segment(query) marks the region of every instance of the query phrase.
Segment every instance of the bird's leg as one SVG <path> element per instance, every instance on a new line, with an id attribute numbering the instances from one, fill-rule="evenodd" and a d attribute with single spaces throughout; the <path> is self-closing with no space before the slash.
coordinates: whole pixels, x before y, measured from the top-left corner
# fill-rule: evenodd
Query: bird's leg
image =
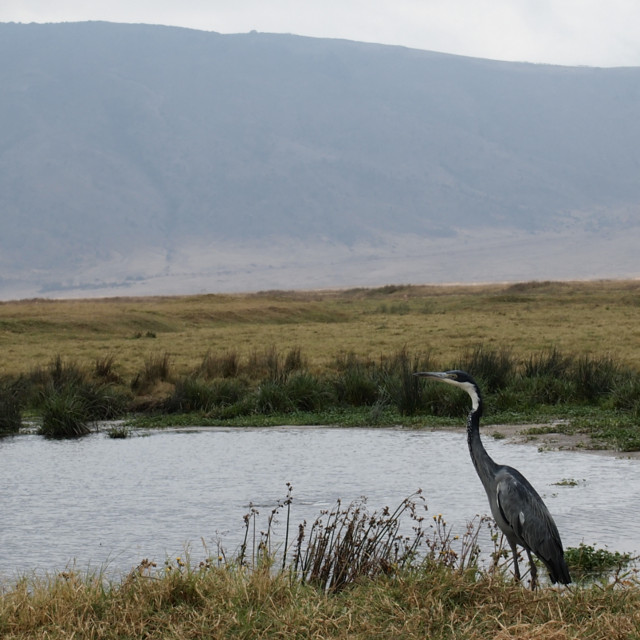
<path id="1" fill-rule="evenodd" d="M 519 582 L 521 578 L 519 569 L 518 556 L 517 545 L 510 542 L 510 544 L 513 556 L 514 571 L 515 575 L 515 579 Z"/>
<path id="2" fill-rule="evenodd" d="M 531 589 L 534 590 L 538 587 L 537 579 L 537 568 L 533 558 L 530 551 L 527 548 L 527 553 L 530 565 L 531 585 Z"/>

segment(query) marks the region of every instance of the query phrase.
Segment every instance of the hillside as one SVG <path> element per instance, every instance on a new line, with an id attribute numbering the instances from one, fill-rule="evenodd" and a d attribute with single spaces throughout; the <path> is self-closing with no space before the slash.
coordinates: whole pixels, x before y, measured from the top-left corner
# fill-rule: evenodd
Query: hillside
<path id="1" fill-rule="evenodd" d="M 223 35 L 177 28 L 103 23 L 38 24 L 0 24 L 0 57 L 11 64 L 0 65 L 0 216 L 0 297 L 166 293 L 421 282 L 483 281 L 639 276 L 636 251 L 640 238 L 640 68 L 598 69 L 503 63 L 386 46 L 268 34 Z"/>

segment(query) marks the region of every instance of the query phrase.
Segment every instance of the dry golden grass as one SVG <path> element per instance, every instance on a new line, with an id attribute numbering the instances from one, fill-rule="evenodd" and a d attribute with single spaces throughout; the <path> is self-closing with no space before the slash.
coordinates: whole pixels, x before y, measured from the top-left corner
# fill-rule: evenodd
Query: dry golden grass
<path id="1" fill-rule="evenodd" d="M 488 575 L 474 581 L 468 574 L 435 566 L 393 577 L 364 581 L 336 595 L 326 595 L 283 574 L 219 569 L 172 572 L 156 578 L 134 572 L 120 584 L 106 587 L 100 580 L 64 573 L 47 581 L 23 582 L 0 596 L 0 633 L 5 640 L 82 638 L 87 639 L 146 638 L 150 639 L 225 638 L 313 638 L 317 639 L 392 638 L 411 640 L 419 638 L 462 640 L 522 638 L 546 640 L 595 639 L 627 640 L 640 637 L 640 592 L 636 586 L 574 587 L 570 590 L 545 589 L 533 593 L 517 583 Z"/>
<path id="2" fill-rule="evenodd" d="M 0 303 L 0 345 L 3 355 L 1 374 L 17 374 L 45 364 L 59 354 L 82 365 L 92 364 L 97 358 L 113 354 L 119 372 L 126 377 L 138 372 L 151 354 L 169 353 L 177 375 L 197 367 L 206 352 L 236 351 L 242 358 L 274 346 L 281 352 L 299 346 L 313 371 L 325 369 L 342 352 L 375 358 L 393 353 L 406 346 L 413 352 L 430 353 L 437 361 L 450 362 L 464 350 L 481 343 L 489 347 L 505 347 L 520 356 L 552 347 L 574 354 L 607 354 L 624 363 L 640 369 L 640 281 L 600 281 L 596 282 L 560 282 L 467 286 L 392 286 L 373 289 L 302 292 L 270 292 L 254 294 L 123 298 L 51 301 L 39 299 Z"/>

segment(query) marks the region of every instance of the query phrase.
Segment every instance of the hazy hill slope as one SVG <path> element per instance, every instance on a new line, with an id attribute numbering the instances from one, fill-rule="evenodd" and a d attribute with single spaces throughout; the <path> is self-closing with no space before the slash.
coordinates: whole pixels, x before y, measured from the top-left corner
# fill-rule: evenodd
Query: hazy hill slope
<path id="1" fill-rule="evenodd" d="M 224 35 L 175 28 L 99 23 L 0 26 L 0 217 L 0 274 L 7 291 L 88 287 L 155 281 L 158 291 L 172 278 L 206 287 L 300 286 L 292 274 L 309 267 L 320 284 L 349 284 L 365 268 L 358 260 L 388 256 L 388 280 L 394 280 L 394 264 L 414 250 L 423 259 L 465 238 L 545 239 L 588 234 L 602 248 L 602 239 L 638 237 L 640 210 L 640 69 L 569 68 L 494 62 L 384 46 L 268 34 Z M 447 280 L 474 279 L 474 271 L 446 269 Z M 486 279 L 502 278 L 509 262 L 498 268 L 485 263 Z M 261 279 L 269 268 L 280 273 L 273 283 Z M 425 263 L 421 273 L 402 279 L 425 280 Z M 637 267 L 619 264 L 623 276 Z M 625 253 L 614 249 L 616 261 Z"/>

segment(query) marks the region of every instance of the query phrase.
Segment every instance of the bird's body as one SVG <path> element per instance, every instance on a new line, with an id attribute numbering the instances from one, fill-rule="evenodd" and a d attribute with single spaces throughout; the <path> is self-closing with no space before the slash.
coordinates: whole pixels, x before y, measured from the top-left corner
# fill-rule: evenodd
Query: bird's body
<path id="1" fill-rule="evenodd" d="M 494 520 L 509 542 L 513 554 L 515 576 L 520 578 L 517 554 L 517 545 L 524 548 L 530 561 L 532 586 L 536 585 L 536 569 L 531 554 L 535 554 L 546 565 L 552 583 L 568 584 L 572 581 L 565 561 L 561 539 L 554 521 L 542 499 L 533 487 L 521 473 L 512 467 L 497 464 L 489 455 L 481 442 L 479 430 L 479 421 L 482 414 L 482 398 L 478 386 L 470 375 L 461 371 L 442 372 L 419 372 L 414 375 L 435 379 L 460 387 L 468 393 L 472 400 L 472 409 L 467 418 L 467 440 L 471 458 L 487 495 Z"/>

